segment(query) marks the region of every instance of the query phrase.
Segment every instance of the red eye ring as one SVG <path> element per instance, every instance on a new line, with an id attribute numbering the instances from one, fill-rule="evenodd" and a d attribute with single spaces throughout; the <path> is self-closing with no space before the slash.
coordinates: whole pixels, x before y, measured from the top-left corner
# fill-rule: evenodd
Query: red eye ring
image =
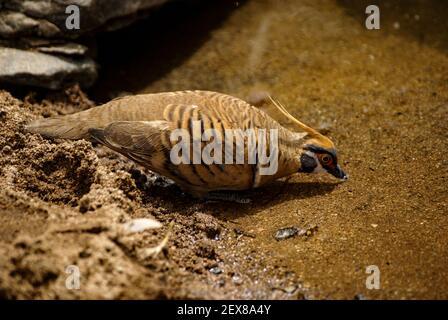
<path id="1" fill-rule="evenodd" d="M 325 154 L 321 156 L 321 161 L 324 165 L 328 165 L 332 163 L 332 157 L 330 155 L 326 154 Z"/>

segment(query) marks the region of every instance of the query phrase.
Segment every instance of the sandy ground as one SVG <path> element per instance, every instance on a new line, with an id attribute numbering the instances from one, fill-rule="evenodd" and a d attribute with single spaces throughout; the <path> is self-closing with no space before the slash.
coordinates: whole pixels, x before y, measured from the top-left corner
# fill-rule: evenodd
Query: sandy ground
<path id="1" fill-rule="evenodd" d="M 189 89 L 209 89 L 249 99 L 261 91 L 268 91 L 282 101 L 298 118 L 328 134 L 337 144 L 344 169 L 351 175 L 348 182 L 340 184 L 331 177 L 298 175 L 244 195 L 254 200 L 250 205 L 192 200 L 174 186 L 103 148 L 84 141 L 51 141 L 24 132 L 23 125 L 33 118 L 73 112 L 96 105 L 77 88 L 42 96 L 30 94 L 16 98 L 6 91 L 0 93 L 0 298 L 191 298 L 356 299 L 448 298 L 447 176 L 448 54 L 446 6 L 437 1 L 381 1 L 382 30 L 368 31 L 363 24 L 365 3 L 361 1 L 249 1 L 236 7 L 219 9 L 219 14 L 200 10 L 192 20 L 160 19 L 162 27 L 170 24 L 172 38 L 137 48 L 125 32 L 107 36 L 100 41 L 99 54 L 103 67 L 102 80 L 88 96 L 97 101 L 104 101 L 124 92 L 136 93 Z M 163 228 L 130 235 L 120 233 L 122 223 L 138 217 L 154 217 L 163 223 Z M 77 265 L 82 273 L 80 290 L 67 290 L 65 268 L 70 265 Z M 366 266 L 377 265 L 381 273 L 380 290 L 366 289 Z M 147 256 L 144 250 L 158 244 L 166 236 L 170 220 L 175 223 L 166 249 L 156 257 Z M 278 241 L 273 236 L 278 229 L 292 226 L 309 231 L 304 235 Z M 123 50 L 108 54 L 118 40 Z M 199 34 L 202 19 L 211 29 Z M 287 125 L 268 105 L 265 109 Z M 192 46 L 182 46 L 189 38 L 195 36 Z M 145 31 L 145 23 L 134 27 Z"/>

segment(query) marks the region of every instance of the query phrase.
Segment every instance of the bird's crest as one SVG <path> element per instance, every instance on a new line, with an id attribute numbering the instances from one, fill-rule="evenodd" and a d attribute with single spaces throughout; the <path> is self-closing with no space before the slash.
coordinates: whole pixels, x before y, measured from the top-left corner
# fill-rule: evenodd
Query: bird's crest
<path id="1" fill-rule="evenodd" d="M 269 95 L 269 99 L 280 112 L 298 126 L 302 130 L 307 133 L 308 136 L 316 142 L 326 148 L 334 148 L 334 144 L 331 140 L 320 133 L 316 130 L 306 125 L 297 119 L 289 113 L 286 109 L 280 102 Z"/>

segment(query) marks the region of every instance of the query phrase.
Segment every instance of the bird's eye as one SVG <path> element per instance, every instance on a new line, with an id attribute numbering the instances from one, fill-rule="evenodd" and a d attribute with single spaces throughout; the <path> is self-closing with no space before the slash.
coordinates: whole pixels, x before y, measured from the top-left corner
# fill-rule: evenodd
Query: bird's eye
<path id="1" fill-rule="evenodd" d="M 325 165 L 327 165 L 331 164 L 332 160 L 331 156 L 330 156 L 326 154 L 325 154 L 321 156 L 321 162 Z"/>

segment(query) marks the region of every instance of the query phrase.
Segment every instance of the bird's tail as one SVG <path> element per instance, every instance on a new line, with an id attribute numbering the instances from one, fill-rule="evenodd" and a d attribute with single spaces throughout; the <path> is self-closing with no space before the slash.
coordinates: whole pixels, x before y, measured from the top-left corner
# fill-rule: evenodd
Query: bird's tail
<path id="1" fill-rule="evenodd" d="M 94 128 L 104 128 L 113 121 L 150 121 L 160 119 L 163 113 L 163 108 L 172 95 L 163 94 L 159 98 L 159 95 L 146 94 L 146 95 L 129 96 L 113 100 L 103 105 L 73 114 L 54 118 L 40 119 L 33 121 L 26 126 L 26 130 L 33 133 L 38 133 L 46 137 L 68 139 L 90 139 L 89 129 Z"/>
<path id="2" fill-rule="evenodd" d="M 29 132 L 34 133 L 38 133 L 45 137 L 53 138 L 72 139 L 88 139 L 89 137 L 88 129 L 95 124 L 87 119 L 83 119 L 78 113 L 73 115 L 43 119 L 38 119 L 33 121 L 26 125 L 25 129 Z"/>

